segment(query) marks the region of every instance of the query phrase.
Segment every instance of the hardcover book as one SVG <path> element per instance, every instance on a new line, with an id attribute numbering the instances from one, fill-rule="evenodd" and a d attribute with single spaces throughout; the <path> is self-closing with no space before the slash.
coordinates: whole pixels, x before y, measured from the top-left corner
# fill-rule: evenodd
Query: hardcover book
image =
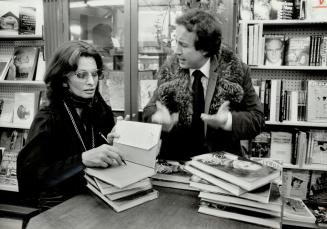
<path id="1" fill-rule="evenodd" d="M 251 156 L 254 157 L 266 158 L 270 157 L 270 145 L 271 137 L 269 132 L 261 132 L 260 134 L 255 137 L 256 138 L 252 140 L 250 144 Z"/>
<path id="2" fill-rule="evenodd" d="M 284 64 L 284 46 L 285 48 L 284 41 L 284 36 L 282 35 L 264 35 L 265 39 L 264 60 L 264 65 L 271 66 L 280 66 Z"/>
<path id="3" fill-rule="evenodd" d="M 292 151 L 292 133 L 285 132 L 279 131 L 280 132 L 272 131 L 271 134 L 271 142 L 270 157 L 274 160 L 278 160 L 289 164 L 291 163 Z"/>
<path id="4" fill-rule="evenodd" d="M 19 25 L 18 32 L 20 35 L 22 34 L 26 35 L 27 33 L 28 35 L 35 34 L 36 24 L 36 8 L 34 7 L 20 7 L 19 10 Z"/>
<path id="5" fill-rule="evenodd" d="M 305 170 L 287 170 L 283 172 L 283 189 L 284 195 L 285 197 L 296 198 L 305 199 L 307 198 L 309 181 L 310 177 L 309 171 Z"/>
<path id="6" fill-rule="evenodd" d="M 39 96 L 38 98 L 38 93 L 24 93 L 20 92 L 22 93 L 15 93 L 14 108 L 14 114 L 13 123 L 16 124 L 23 125 L 29 128 L 33 120 L 37 110 L 38 102 Z"/>
<path id="7" fill-rule="evenodd" d="M 158 198 L 159 193 L 155 190 L 149 190 L 145 192 L 139 193 L 135 194 L 137 195 L 127 196 L 127 197 L 116 200 L 111 200 L 109 199 L 104 195 L 96 188 L 90 184 L 87 184 L 87 187 L 96 195 L 100 198 L 106 203 L 113 208 L 116 212 L 120 212 L 136 206 L 154 199 Z"/>
<path id="8" fill-rule="evenodd" d="M 248 192 L 239 186 L 231 183 L 227 181 L 215 176 L 198 169 L 190 165 L 186 165 L 185 168 L 186 170 L 195 175 L 217 186 L 233 194 L 234 195 L 238 196 L 246 192 Z"/>
<path id="9" fill-rule="evenodd" d="M 18 153 L 19 152 L 15 152 L 7 150 L 3 150 L 2 153 L 2 160 L 0 163 L 0 190 L 4 190 L 9 191 L 18 192 L 18 184 L 16 174 L 16 164 Z"/>
<path id="10" fill-rule="evenodd" d="M 327 81 L 325 80 L 308 80 L 307 83 L 307 121 L 316 122 L 326 122 L 327 120 Z"/>
<path id="11" fill-rule="evenodd" d="M 272 228 L 281 228 L 281 221 L 280 217 L 274 216 L 267 214 L 250 211 L 247 209 L 242 209 L 235 207 L 222 206 L 222 205 L 205 202 L 201 201 L 201 204 L 199 208 L 198 212 L 214 216 L 230 219 L 247 222 L 255 224 L 261 225 Z"/>
<path id="12" fill-rule="evenodd" d="M 304 203 L 301 199 L 297 198 L 285 198 L 284 209 L 284 216 L 288 221 L 292 221 L 310 223 L 315 223 L 316 219 L 314 215 L 312 213 Z"/>
<path id="13" fill-rule="evenodd" d="M 286 53 L 285 60 L 285 64 L 288 66 L 309 66 L 310 50 L 310 36 L 298 36 L 294 37 L 289 37 L 287 43 Z"/>
<path id="14" fill-rule="evenodd" d="M 134 183 L 154 175 L 155 173 L 155 163 L 160 143 L 161 125 L 147 123 L 128 121 L 122 121 L 117 121 L 115 128 L 116 128 L 116 132 L 120 137 L 114 140 L 114 146 L 117 147 L 125 159 L 126 165 L 114 165 L 108 168 L 85 168 L 85 173 L 95 177 L 103 181 L 119 188 L 123 188 Z"/>
<path id="15" fill-rule="evenodd" d="M 156 172 L 156 174 L 151 178 L 158 180 L 160 180 L 169 181 L 182 183 L 189 184 L 191 175 L 188 171 L 185 170 L 185 162 L 179 161 L 159 160 L 156 164 L 155 168 Z"/>
<path id="16" fill-rule="evenodd" d="M 39 48 L 37 47 L 15 47 L 14 50 L 14 55 L 6 77 L 6 80 L 16 80 L 27 81 L 31 81 L 35 78 L 34 77 L 36 71 L 39 53 Z"/>
<path id="17" fill-rule="evenodd" d="M 214 185 L 207 181 L 198 177 L 193 175 L 191 179 L 190 186 L 199 190 L 206 192 L 229 195 L 233 195 L 233 194 L 226 190 L 221 188 L 218 186 Z M 277 184 L 270 183 L 252 191 L 239 195 L 240 198 L 242 198 L 256 201 L 264 203 L 268 203 L 270 194 L 271 186 Z"/>
<path id="18" fill-rule="evenodd" d="M 205 154 L 193 157 L 190 163 L 193 166 L 205 172 L 218 177 L 224 180 L 232 183 L 239 186 L 245 190 L 250 191 L 269 183 L 273 180 L 280 176 L 280 171 L 274 168 L 263 165 L 257 162 L 222 151 L 223 152 L 211 153 Z"/>
<path id="19" fill-rule="evenodd" d="M 317 195 L 324 192 L 327 193 L 327 172 L 325 171 L 313 171 L 311 176 L 310 187 L 310 195 Z"/>

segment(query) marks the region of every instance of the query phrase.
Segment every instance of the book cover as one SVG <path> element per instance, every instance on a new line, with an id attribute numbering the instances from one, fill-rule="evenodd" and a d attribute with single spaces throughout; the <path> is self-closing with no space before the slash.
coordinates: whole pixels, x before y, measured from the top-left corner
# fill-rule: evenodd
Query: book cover
<path id="1" fill-rule="evenodd" d="M 209 202 L 203 203 L 201 200 L 201 204 L 199 208 L 198 212 L 214 216 L 241 221 L 247 222 L 272 228 L 280 228 L 281 226 L 281 221 L 280 217 L 278 217 L 266 214 L 260 214 L 260 213 L 234 207 L 222 206 L 223 205 L 208 203 Z"/>
<path id="2" fill-rule="evenodd" d="M 198 189 L 190 186 L 189 183 L 185 183 L 170 181 L 155 179 L 153 179 L 152 177 L 151 182 L 154 186 L 165 187 L 169 188 L 185 190 L 194 191 L 198 191 Z"/>
<path id="3" fill-rule="evenodd" d="M 19 20 L 18 16 L 18 12 L 17 5 L 9 2 L 7 2 L 5 3 L 7 4 L 2 4 L 0 11 L 0 35 L 18 35 Z M 8 3 L 10 4 L 8 6 L 7 3 Z"/>
<path id="4" fill-rule="evenodd" d="M 310 48 L 310 36 L 296 36 L 292 37 L 288 37 L 287 41 L 285 61 L 285 65 L 290 66 L 309 66 Z"/>
<path id="5" fill-rule="evenodd" d="M 312 144 L 311 148 L 311 152 L 309 152 L 310 156 L 309 159 L 309 163 L 312 164 L 327 164 L 327 131 L 325 130 L 311 130 L 311 144 Z"/>
<path id="6" fill-rule="evenodd" d="M 10 60 L 1 60 L 0 63 L 0 81 L 4 80 L 6 75 L 9 68 Z"/>
<path id="7" fill-rule="evenodd" d="M 185 167 L 185 162 L 181 161 L 177 161 L 161 160 L 161 159 L 157 161 L 155 168 L 156 173 L 152 178 L 159 180 L 169 181 L 182 183 L 189 184 L 191 175 L 184 167 Z"/>
<path id="8" fill-rule="evenodd" d="M 269 66 L 280 66 L 284 64 L 284 46 L 285 48 L 284 41 L 284 36 L 282 35 L 265 35 L 265 43 L 264 48 L 265 46 L 264 53 L 264 65 Z"/>
<path id="9" fill-rule="evenodd" d="M 115 194 L 120 192 L 125 191 L 142 188 L 151 185 L 151 182 L 149 178 L 144 179 L 140 181 L 134 183 L 123 188 L 119 188 L 112 185 L 108 183 L 106 183 L 99 179 L 95 177 L 94 176 L 95 185 L 101 192 L 101 193 L 105 195 L 110 194 Z"/>
<path id="10" fill-rule="evenodd" d="M 2 190 L 18 192 L 18 186 L 16 170 L 16 164 L 18 153 L 19 152 L 8 151 L 10 150 L 3 150 L 2 160 L 0 164 L 0 190 Z"/>
<path id="11" fill-rule="evenodd" d="M 15 93 L 14 106 L 14 114 L 13 123 L 16 124 L 25 126 L 29 128 L 32 122 L 37 111 L 38 101 L 38 93 L 25 93 L 21 92 L 19 93 Z"/>
<path id="12" fill-rule="evenodd" d="M 313 171 L 311 176 L 310 185 L 310 195 L 317 195 L 324 192 L 327 193 L 327 172 L 325 171 Z"/>
<path id="13" fill-rule="evenodd" d="M 138 193 L 138 195 L 133 196 L 129 196 L 125 198 L 122 198 L 118 200 L 110 200 L 105 196 L 98 190 L 96 188 L 89 184 L 87 184 L 87 186 L 94 194 L 100 198 L 106 203 L 113 208 L 116 212 L 120 212 L 126 210 L 144 203 L 154 199 L 158 198 L 159 193 L 155 190 L 147 191 L 143 193 Z"/>
<path id="14" fill-rule="evenodd" d="M 272 159 L 282 161 L 282 162 L 290 164 L 291 163 L 292 151 L 292 133 L 279 131 L 277 132 L 272 130 L 271 135 L 271 143 L 270 156 Z"/>
<path id="15" fill-rule="evenodd" d="M 283 192 L 285 197 L 295 198 L 299 198 L 303 200 L 307 198 L 308 192 L 308 188 L 310 176 L 309 171 L 305 170 L 288 170 L 283 172 Z"/>
<path id="16" fill-rule="evenodd" d="M 261 209 L 274 212 L 274 213 L 271 214 L 281 213 L 282 203 L 279 193 L 277 197 L 274 192 L 276 192 L 276 190 L 270 193 L 270 198 L 268 203 L 264 203 L 248 199 L 245 199 L 240 197 L 222 194 L 205 192 L 200 191 L 199 196 L 200 198 L 204 198 L 209 200 L 214 203 L 216 202 L 229 203 L 245 206 Z"/>
<path id="17" fill-rule="evenodd" d="M 246 192 L 248 192 L 240 187 L 241 186 L 236 185 L 224 180 L 217 177 L 209 174 L 198 169 L 190 165 L 186 165 L 185 168 L 188 171 L 194 175 L 195 175 L 227 191 L 233 194 L 234 195 L 238 196 Z"/>
<path id="18" fill-rule="evenodd" d="M 8 93 L 2 92 L 4 93 L 0 93 L 0 106 L 1 104 L 0 111 L 0 122 L 3 123 L 12 123 L 13 121 L 14 102 L 14 95 L 10 93 Z"/>
<path id="19" fill-rule="evenodd" d="M 190 186 L 197 189 L 201 191 L 228 195 L 233 195 L 233 194 L 226 190 L 221 188 L 218 186 L 214 185 L 207 181 L 201 178 L 194 175 L 193 175 L 190 182 Z M 238 196 L 241 198 L 252 200 L 264 203 L 268 203 L 269 202 L 270 192 L 272 185 L 277 185 L 275 184 L 270 183 L 252 191 L 244 193 Z"/>
<path id="20" fill-rule="evenodd" d="M 20 8 L 19 6 L 19 22 L 18 33 L 19 35 L 24 34 L 24 35 L 29 34 L 27 35 L 35 34 L 36 24 L 36 8 L 34 7 L 25 7 L 21 6 Z"/>
<path id="21" fill-rule="evenodd" d="M 38 60 L 39 52 L 39 48 L 37 47 L 15 47 L 14 50 L 13 62 L 10 66 L 6 77 L 6 80 L 14 80 L 29 81 L 33 81 L 36 70 Z"/>
<path id="22" fill-rule="evenodd" d="M 301 199 L 297 198 L 285 198 L 284 209 L 284 217 L 289 220 L 297 221 L 298 222 L 315 223 L 316 219 L 314 215 L 312 213 L 304 203 Z"/>
<path id="23" fill-rule="evenodd" d="M 326 122 L 327 120 L 327 81 L 325 80 L 308 80 L 307 83 L 307 121 L 314 122 Z"/>
<path id="24" fill-rule="evenodd" d="M 250 146 L 251 157 L 255 157 L 268 158 L 270 157 L 270 145 L 271 137 L 269 132 L 262 132 L 258 135 L 251 141 Z"/>
<path id="25" fill-rule="evenodd" d="M 190 163 L 193 166 L 208 173 L 218 177 L 239 186 L 245 190 L 250 191 L 269 183 L 276 178 L 280 176 L 280 172 L 274 168 L 263 165 L 257 162 L 222 151 L 223 152 L 211 153 L 205 154 L 193 157 Z"/>

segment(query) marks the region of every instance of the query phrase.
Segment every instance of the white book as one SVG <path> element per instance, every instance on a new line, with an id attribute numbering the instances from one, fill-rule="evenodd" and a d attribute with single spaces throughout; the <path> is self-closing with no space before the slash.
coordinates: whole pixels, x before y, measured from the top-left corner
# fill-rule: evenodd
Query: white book
<path id="1" fill-rule="evenodd" d="M 14 104 L 15 100 L 13 95 L 2 93 L 4 94 L 0 94 L 0 100 L 2 103 L 2 109 L 0 115 L 0 123 L 11 123 L 13 122 Z"/>
<path id="2" fill-rule="evenodd" d="M 144 195 L 137 196 L 134 198 L 123 198 L 119 200 L 110 200 L 94 187 L 92 185 L 88 184 L 87 183 L 87 187 L 95 194 L 99 197 L 106 203 L 113 208 L 116 212 L 120 212 L 139 205 L 141 204 L 157 198 L 159 194 L 158 191 L 154 190 Z"/>
<path id="3" fill-rule="evenodd" d="M 152 184 L 150 184 L 148 185 L 143 187 L 126 190 L 123 190 L 123 191 L 111 194 L 104 195 L 110 200 L 116 200 L 133 195 L 135 195 L 152 189 Z"/>
<path id="4" fill-rule="evenodd" d="M 284 212 L 284 218 L 290 221 L 302 222 L 311 223 L 315 223 L 316 219 L 316 218 L 304 203 L 300 198 L 287 198 L 286 196 L 285 201 L 283 214 Z"/>
<path id="5" fill-rule="evenodd" d="M 270 156 L 272 159 L 281 161 L 285 163 L 291 163 L 292 151 L 292 133 L 286 132 L 278 132 L 272 131 L 271 134 L 271 143 Z"/>
<path id="6" fill-rule="evenodd" d="M 15 93 L 14 106 L 14 113 L 13 122 L 14 124 L 23 125 L 29 128 L 33 120 L 37 110 L 38 102 L 37 104 L 38 98 L 37 93 Z"/>
<path id="7" fill-rule="evenodd" d="M 200 206 L 198 212 L 214 216 L 230 219 L 241 221 L 243 221 L 251 223 L 265 226 L 273 228 L 280 228 L 281 226 L 280 222 L 280 218 L 276 217 L 265 218 L 252 216 L 242 214 L 235 212 L 230 212 L 223 210 L 218 209 L 205 206 Z"/>
<path id="8" fill-rule="evenodd" d="M 254 48 L 254 25 L 248 25 L 248 63 L 249 65 L 253 65 Z"/>
<path id="9" fill-rule="evenodd" d="M 254 24 L 254 29 L 253 34 L 254 32 L 253 39 L 253 63 L 254 65 L 258 65 L 258 55 L 259 45 L 258 47 L 259 43 L 259 24 Z"/>
<path id="10" fill-rule="evenodd" d="M 291 91 L 290 102 L 290 121 L 296 122 L 297 120 L 298 122 L 298 91 Z"/>
<path id="11" fill-rule="evenodd" d="M 229 203 L 258 208 L 271 211 L 278 212 L 276 213 L 281 212 L 282 203 L 280 198 L 276 198 L 272 200 L 269 201 L 269 203 L 263 203 L 251 200 L 245 199 L 239 197 L 221 194 L 216 193 L 200 192 L 199 195 L 200 198 L 204 198 L 214 202 L 217 201 L 227 203 Z"/>
<path id="12" fill-rule="evenodd" d="M 241 194 L 246 192 L 247 191 L 238 186 L 234 184 L 228 182 L 217 177 L 202 171 L 193 167 L 194 166 L 186 165 L 185 168 L 186 170 L 195 175 L 203 179 L 208 181 L 213 184 L 223 189 L 224 189 L 237 196 L 241 195 Z"/>

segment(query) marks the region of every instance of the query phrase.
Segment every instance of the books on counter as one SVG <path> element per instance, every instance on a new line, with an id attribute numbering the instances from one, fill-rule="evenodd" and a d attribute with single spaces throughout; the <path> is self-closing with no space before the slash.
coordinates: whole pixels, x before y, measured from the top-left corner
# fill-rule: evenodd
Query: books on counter
<path id="1" fill-rule="evenodd" d="M 110 206 L 117 212 L 120 212 L 139 205 L 148 201 L 158 198 L 159 193 L 155 190 L 151 189 L 145 191 L 132 194 L 133 195 L 126 196 L 122 198 L 114 200 L 111 200 L 104 195 L 96 188 L 89 183 L 88 182 L 87 186 L 91 191 L 99 197 Z"/>
<path id="2" fill-rule="evenodd" d="M 283 214 L 284 212 L 284 217 L 283 219 L 288 222 L 293 221 L 301 223 L 301 222 L 314 224 L 316 220 L 316 218 L 304 203 L 301 199 L 297 198 L 287 198 L 286 196 L 285 201 Z"/>
<path id="3" fill-rule="evenodd" d="M 281 228 L 281 221 L 280 217 L 275 216 L 267 214 L 260 212 L 251 211 L 248 209 L 241 209 L 236 207 L 228 206 L 223 206 L 216 203 L 206 202 L 208 201 L 202 200 L 201 199 L 201 203 L 198 212 L 214 216 L 230 219 L 247 222 L 259 225 L 261 225 L 273 228 Z"/>
<path id="4" fill-rule="evenodd" d="M 85 177 L 87 181 L 87 186 L 93 193 L 101 198 L 105 202 L 112 207 L 115 211 L 119 212 L 138 205 L 158 197 L 158 192 L 153 189 L 149 177 L 155 174 L 155 163 L 156 157 L 160 144 L 161 125 L 129 121 L 118 121 L 115 127 L 117 132 L 120 136 L 119 140 L 114 140 L 114 146 L 116 146 L 122 154 L 126 163 L 122 165 L 112 165 L 108 168 L 85 168 Z"/>
<path id="5" fill-rule="evenodd" d="M 204 154 L 193 157 L 189 164 L 195 168 L 201 170 L 206 173 L 214 176 L 225 181 L 224 184 L 227 181 L 247 191 L 250 191 L 269 183 L 273 180 L 280 176 L 280 171 L 276 169 L 254 161 L 229 153 L 223 151 L 221 152 Z M 211 182 L 210 180 L 206 179 L 207 180 Z M 205 178 L 200 176 L 201 178 Z"/>

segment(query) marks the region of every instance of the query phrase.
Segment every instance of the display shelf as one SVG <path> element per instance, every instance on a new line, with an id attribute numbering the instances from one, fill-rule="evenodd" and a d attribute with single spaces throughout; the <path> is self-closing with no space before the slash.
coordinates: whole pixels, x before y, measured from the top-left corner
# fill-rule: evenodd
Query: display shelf
<path id="1" fill-rule="evenodd" d="M 312 170 L 323 171 L 327 171 L 327 165 L 323 164 L 315 164 L 299 166 L 300 165 L 287 164 L 283 164 L 283 169 L 291 169 L 308 170 Z"/>
<path id="2" fill-rule="evenodd" d="M 256 24 L 273 25 L 291 25 L 308 24 L 327 24 L 327 21 L 321 20 L 240 20 L 239 22 L 243 24 Z"/>
<path id="3" fill-rule="evenodd" d="M 6 128 L 21 129 L 29 129 L 30 127 L 29 125 L 25 125 L 10 123 L 4 122 L 0 122 L 0 128 Z"/>
<path id="4" fill-rule="evenodd" d="M 2 80 L 1 82 L 0 80 L 0 85 L 23 85 L 21 86 L 27 85 L 25 86 L 31 85 L 36 86 L 45 87 L 45 83 L 42 81 L 16 81 L 6 80 Z"/>
<path id="5" fill-rule="evenodd" d="M 271 121 L 266 121 L 265 124 L 267 125 L 271 125 L 288 126 L 295 126 L 312 127 L 327 127 L 327 122 L 319 123 L 320 122 L 315 122 L 297 121 L 285 121 L 281 122 Z"/>
<path id="6" fill-rule="evenodd" d="M 306 71 L 311 70 L 321 70 L 325 71 L 327 70 L 327 66 L 267 66 L 263 65 L 259 66 L 250 66 L 252 65 L 248 66 L 252 69 L 261 70 L 259 69 L 266 70 L 300 70 Z"/>
<path id="7" fill-rule="evenodd" d="M 43 36 L 41 35 L 2 35 L 1 34 L 0 39 L 20 40 L 43 40 Z"/>

